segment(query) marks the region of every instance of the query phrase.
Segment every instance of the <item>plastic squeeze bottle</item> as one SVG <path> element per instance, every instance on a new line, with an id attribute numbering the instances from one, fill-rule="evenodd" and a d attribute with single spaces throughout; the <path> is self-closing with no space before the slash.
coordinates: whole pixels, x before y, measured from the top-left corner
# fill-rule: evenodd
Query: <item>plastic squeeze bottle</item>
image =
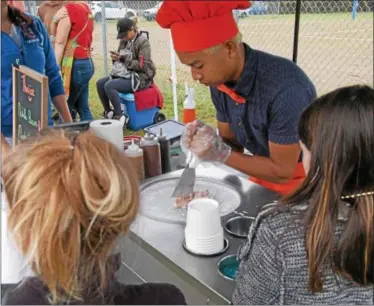
<path id="1" fill-rule="evenodd" d="M 196 104 L 194 100 L 195 93 L 195 89 L 193 88 L 188 88 L 188 93 L 186 99 L 185 97 L 184 106 L 183 117 L 183 121 L 185 124 L 196 120 Z"/>
<path id="2" fill-rule="evenodd" d="M 147 133 L 140 141 L 140 145 L 144 152 L 145 177 L 148 178 L 154 177 L 162 174 L 161 155 L 160 149 L 160 145 L 157 138 Z"/>
<path id="3" fill-rule="evenodd" d="M 170 147 L 170 143 L 169 139 L 167 139 L 166 135 L 163 134 L 163 130 L 164 129 L 160 128 L 160 133 L 158 137 L 157 136 L 160 146 L 161 155 L 162 167 L 162 172 L 163 174 L 171 172 L 171 160 Z"/>
<path id="4" fill-rule="evenodd" d="M 128 146 L 128 147 L 125 151 L 126 156 L 130 159 L 131 163 L 135 170 L 138 178 L 141 182 L 145 177 L 144 162 L 144 153 L 142 149 L 136 144 L 134 143 L 134 139 L 132 139 L 132 144 Z"/>

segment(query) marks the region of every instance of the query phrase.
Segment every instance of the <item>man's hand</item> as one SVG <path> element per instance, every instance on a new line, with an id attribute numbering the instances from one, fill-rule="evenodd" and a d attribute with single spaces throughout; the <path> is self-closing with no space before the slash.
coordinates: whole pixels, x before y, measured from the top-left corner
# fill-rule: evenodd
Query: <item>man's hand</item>
<path id="1" fill-rule="evenodd" d="M 182 137 L 182 146 L 193 153 L 196 157 L 202 161 L 213 161 L 225 163 L 231 153 L 231 147 L 224 143 L 221 137 L 217 134 L 215 129 L 207 125 L 200 121 L 196 121 L 190 124 L 187 124 L 185 131 Z"/>
<path id="2" fill-rule="evenodd" d="M 198 121 L 194 121 L 194 122 L 186 124 L 184 131 L 181 138 L 181 144 L 183 149 L 188 150 L 190 149 L 191 143 L 193 138 L 196 134 L 199 126 L 203 126 L 204 125 L 202 122 Z"/>

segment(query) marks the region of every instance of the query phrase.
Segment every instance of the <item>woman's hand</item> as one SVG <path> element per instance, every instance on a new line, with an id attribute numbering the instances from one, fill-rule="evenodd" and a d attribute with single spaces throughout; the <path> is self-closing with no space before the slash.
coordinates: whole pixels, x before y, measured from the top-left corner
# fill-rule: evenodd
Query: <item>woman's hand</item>
<path id="1" fill-rule="evenodd" d="M 112 61 L 118 61 L 120 57 L 120 54 L 118 52 L 110 51 L 110 54 Z"/>

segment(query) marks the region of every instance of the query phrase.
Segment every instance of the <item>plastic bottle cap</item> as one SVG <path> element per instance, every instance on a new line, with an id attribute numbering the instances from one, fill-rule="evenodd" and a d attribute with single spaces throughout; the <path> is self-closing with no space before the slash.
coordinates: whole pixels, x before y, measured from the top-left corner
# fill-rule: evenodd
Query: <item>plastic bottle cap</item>
<path id="1" fill-rule="evenodd" d="M 189 91 L 189 96 L 191 100 L 193 100 L 195 96 L 196 90 L 195 92 L 195 88 L 190 88 Z"/>
<path id="2" fill-rule="evenodd" d="M 141 147 L 148 146 L 157 145 L 158 143 L 158 138 L 153 135 L 148 133 L 147 132 L 141 140 L 140 145 Z"/>
<path id="3" fill-rule="evenodd" d="M 141 152 L 141 150 L 139 146 L 138 145 L 134 143 L 134 139 L 132 139 L 132 144 L 128 146 L 127 151 L 126 149 L 127 153 L 133 154 L 137 154 Z"/>
<path id="4" fill-rule="evenodd" d="M 146 133 L 143 138 L 146 140 L 154 140 L 154 136 L 152 134 Z"/>
<path id="5" fill-rule="evenodd" d="M 196 105 L 194 99 L 195 93 L 195 89 L 193 88 L 189 88 L 187 97 L 185 99 L 184 104 L 184 108 L 187 109 L 195 109 L 196 107 Z"/>

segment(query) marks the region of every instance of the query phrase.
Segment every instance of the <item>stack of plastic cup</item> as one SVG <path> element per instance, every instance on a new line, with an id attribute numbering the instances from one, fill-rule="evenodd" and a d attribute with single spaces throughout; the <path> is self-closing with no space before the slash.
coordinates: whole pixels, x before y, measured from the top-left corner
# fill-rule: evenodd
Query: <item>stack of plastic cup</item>
<path id="1" fill-rule="evenodd" d="M 185 237 L 186 247 L 191 251 L 198 254 L 206 254 L 204 255 L 214 254 L 222 250 L 224 246 L 224 237 L 223 228 L 221 224 L 219 208 L 218 202 L 212 199 L 203 198 L 201 199 L 196 199 L 190 202 L 188 206 L 185 233 Z"/>

